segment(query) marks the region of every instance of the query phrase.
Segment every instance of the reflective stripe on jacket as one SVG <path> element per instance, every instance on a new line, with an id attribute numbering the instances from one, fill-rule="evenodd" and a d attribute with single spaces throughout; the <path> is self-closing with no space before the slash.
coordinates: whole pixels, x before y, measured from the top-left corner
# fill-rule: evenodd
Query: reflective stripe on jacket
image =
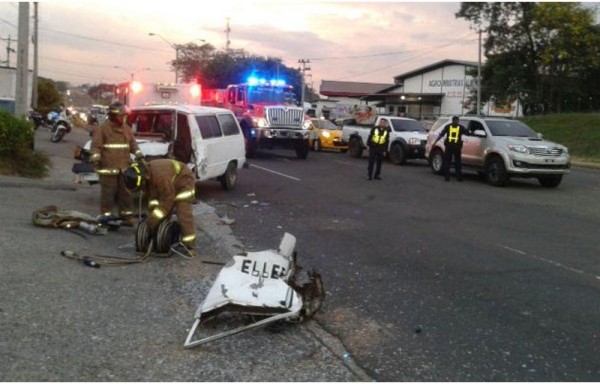
<path id="1" fill-rule="evenodd" d="M 97 172 L 101 175 L 118 175 L 122 169 L 128 167 L 131 163 L 130 153 L 141 157 L 142 153 L 137 144 L 133 135 L 131 128 L 126 124 L 119 126 L 107 119 L 104 123 L 95 129 L 92 140 L 91 153 L 91 162 L 100 162 L 100 167 Z"/>

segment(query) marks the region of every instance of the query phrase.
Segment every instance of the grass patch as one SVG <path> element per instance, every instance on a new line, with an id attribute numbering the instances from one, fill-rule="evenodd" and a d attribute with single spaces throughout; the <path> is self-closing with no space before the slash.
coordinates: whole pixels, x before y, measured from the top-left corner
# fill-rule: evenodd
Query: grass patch
<path id="1" fill-rule="evenodd" d="M 558 114 L 530 116 L 520 119 L 525 123 L 538 132 L 542 133 L 544 138 L 559 143 L 568 147 L 571 156 L 574 160 L 597 163 L 600 163 L 600 113 L 569 113 L 567 114 Z"/>
<path id="2" fill-rule="evenodd" d="M 18 153 L 16 156 L 10 157 L 0 157 L 0 174 L 5 175 L 17 176 L 35 178 L 42 178 L 47 176 L 50 165 L 49 157 L 42 153 L 27 150 Z"/>

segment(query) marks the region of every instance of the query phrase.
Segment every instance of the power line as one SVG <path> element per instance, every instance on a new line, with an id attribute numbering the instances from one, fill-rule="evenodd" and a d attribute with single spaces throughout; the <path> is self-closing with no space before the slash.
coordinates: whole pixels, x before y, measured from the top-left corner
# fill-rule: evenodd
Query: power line
<path id="1" fill-rule="evenodd" d="M 413 50 L 406 50 L 408 51 L 403 51 L 384 53 L 371 54 L 367 55 L 349 56 L 332 57 L 310 58 L 309 60 L 325 60 L 346 59 L 363 58 L 367 58 L 381 56 L 385 56 L 396 55 L 415 51 Z"/>
<path id="2" fill-rule="evenodd" d="M 344 80 L 372 73 L 381 71 L 387 69 L 398 66 L 405 62 L 410 61 L 432 52 L 438 49 L 453 45 L 459 42 L 465 43 L 471 41 L 471 39 L 465 41 L 461 41 L 465 38 L 472 34 L 470 32 L 462 37 L 451 42 L 443 45 L 434 47 L 428 50 L 417 55 L 400 61 L 388 66 L 382 67 L 369 71 L 349 76 L 342 78 L 336 79 L 336 81 Z M 478 39 L 473 39 L 474 40 Z"/>
<path id="3" fill-rule="evenodd" d="M 50 57 L 44 56 L 40 56 L 40 58 L 42 58 L 46 60 L 62 62 L 67 63 L 74 65 L 88 66 L 93 67 L 103 68 L 114 69 L 114 64 L 108 65 L 93 63 L 80 62 Z M 172 72 L 169 70 L 153 69 L 153 71 L 168 72 Z"/>
<path id="4" fill-rule="evenodd" d="M 154 48 L 144 47 L 129 44 L 125 44 L 113 41 L 86 36 L 76 34 L 68 32 L 61 31 L 48 28 L 39 28 L 51 32 L 65 35 L 86 40 L 94 41 L 112 45 L 135 49 L 167 53 L 171 53 L 171 51 L 168 51 Z"/>

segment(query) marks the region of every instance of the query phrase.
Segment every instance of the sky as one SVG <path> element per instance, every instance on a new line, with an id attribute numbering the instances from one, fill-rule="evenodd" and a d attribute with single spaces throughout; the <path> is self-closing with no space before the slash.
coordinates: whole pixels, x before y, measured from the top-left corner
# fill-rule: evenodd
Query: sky
<path id="1" fill-rule="evenodd" d="M 386 2 L 288 1 L 284 0 L 258 1 L 221 0 L 217 1 L 136 1 L 108 1 L 43 1 L 39 3 L 39 74 L 44 77 L 77 84 L 123 81 L 132 77 L 143 82 L 174 82 L 175 76 L 167 63 L 176 56 L 172 45 L 205 41 L 220 49 L 226 48 L 227 36 L 225 32 L 229 20 L 230 49 L 243 49 L 252 54 L 281 58 L 287 67 L 300 68 L 299 60 L 309 61 L 306 81 L 318 91 L 322 80 L 393 84 L 393 77 L 444 59 L 478 61 L 478 34 L 469 28 L 469 23 L 454 16 L 461 4 L 457 2 Z M 15 2 L 0 2 L 0 51 L 0 60 L 6 60 L 6 39 L 10 36 L 13 40 L 12 47 L 16 48 L 19 3 Z M 16 65 L 16 55 L 11 52 L 11 66 Z"/>

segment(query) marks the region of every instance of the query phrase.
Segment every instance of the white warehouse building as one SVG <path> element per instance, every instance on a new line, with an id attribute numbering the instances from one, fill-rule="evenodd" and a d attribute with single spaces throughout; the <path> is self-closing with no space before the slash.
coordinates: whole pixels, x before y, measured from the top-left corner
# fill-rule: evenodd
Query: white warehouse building
<path id="1" fill-rule="evenodd" d="M 390 115 L 403 116 L 419 119 L 430 119 L 442 116 L 466 114 L 476 109 L 476 78 L 477 62 L 454 60 L 446 59 L 405 73 L 394 77 L 394 83 L 382 89 L 380 84 L 374 84 L 381 87 L 377 91 L 366 92 L 353 95 L 358 104 L 376 106 L 380 110 Z M 493 105 L 484 104 L 480 112 L 487 115 L 502 116 L 521 116 L 521 110 L 516 102 L 510 106 L 503 108 L 497 108 Z M 331 87 L 335 83 L 323 81 L 327 87 L 327 93 L 320 92 L 330 97 L 349 96 L 343 94 L 341 84 L 338 94 Z M 347 84 L 344 88 L 350 88 Z M 357 85 L 361 83 L 353 83 Z"/>

